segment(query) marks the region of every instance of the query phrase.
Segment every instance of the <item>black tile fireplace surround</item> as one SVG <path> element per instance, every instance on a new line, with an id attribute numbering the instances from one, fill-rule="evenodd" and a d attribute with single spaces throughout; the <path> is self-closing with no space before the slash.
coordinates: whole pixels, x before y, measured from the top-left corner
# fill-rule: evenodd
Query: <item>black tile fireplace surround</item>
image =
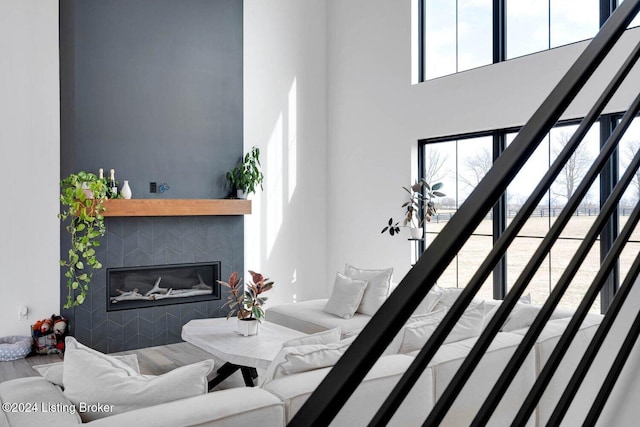
<path id="1" fill-rule="evenodd" d="M 107 233 L 103 239 L 96 255 L 103 265 L 94 275 L 86 301 L 82 305 L 70 310 L 63 310 L 63 314 L 70 319 L 71 333 L 82 343 L 103 352 L 115 352 L 180 342 L 181 327 L 192 319 L 225 316 L 229 309 L 221 307 L 226 300 L 226 296 L 207 300 L 125 310 L 107 311 L 107 270 L 164 265 L 209 263 L 219 260 L 219 275 L 224 279 L 234 271 L 243 271 L 243 216 L 198 216 L 194 217 L 116 217 L 106 218 Z M 61 281 L 61 296 L 66 296 L 66 281 Z"/>

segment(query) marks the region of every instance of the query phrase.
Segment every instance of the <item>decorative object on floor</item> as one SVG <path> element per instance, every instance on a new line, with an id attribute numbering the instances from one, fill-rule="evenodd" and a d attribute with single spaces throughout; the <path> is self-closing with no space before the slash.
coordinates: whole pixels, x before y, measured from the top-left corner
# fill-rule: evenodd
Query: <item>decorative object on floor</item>
<path id="1" fill-rule="evenodd" d="M 65 230 L 70 234 L 71 244 L 67 259 L 60 260 L 60 266 L 68 268 L 64 274 L 67 279 L 68 294 L 64 308 L 68 308 L 82 304 L 86 297 L 94 270 L 100 269 L 102 265 L 95 256 L 95 247 L 99 246 L 99 240 L 105 233 L 105 229 L 103 213 L 105 209 L 103 205 L 108 193 L 108 188 L 104 180 L 99 179 L 95 174 L 82 171 L 76 174 L 72 174 L 60 181 L 61 190 L 60 199 L 62 207 L 58 217 L 63 222 L 69 220 Z"/>
<path id="2" fill-rule="evenodd" d="M 34 351 L 38 354 L 59 354 L 64 352 L 65 348 L 65 338 L 67 334 L 68 326 L 68 320 L 61 316 L 53 314 L 50 318 L 39 320 L 31 327 L 32 339 L 34 347 Z"/>
<path id="3" fill-rule="evenodd" d="M 433 215 L 437 212 L 434 200 L 438 197 L 444 197 L 447 195 L 439 191 L 443 185 L 440 181 L 432 185 L 428 184 L 423 178 L 419 181 L 417 181 L 410 187 L 401 187 L 408 193 L 409 199 L 401 205 L 405 210 L 404 218 L 402 227 L 406 227 L 410 229 L 411 237 L 415 239 L 421 239 L 423 236 L 423 226 L 425 221 L 430 222 Z M 399 221 L 394 222 L 393 217 L 388 220 L 388 225 L 383 228 L 381 233 L 389 232 L 392 236 L 398 234 L 400 230 Z"/>
<path id="4" fill-rule="evenodd" d="M 238 333 L 245 336 L 257 334 L 258 328 L 257 323 L 262 321 L 264 317 L 264 312 L 262 305 L 267 301 L 267 297 L 261 295 L 271 289 L 275 283 L 261 274 L 248 270 L 252 277 L 252 282 L 247 282 L 246 285 L 242 284 L 242 279 L 238 277 L 238 272 L 233 272 L 229 277 L 228 282 L 217 280 L 219 284 L 229 289 L 228 299 L 223 306 L 229 306 L 230 310 L 227 316 L 227 320 L 237 312 L 238 324 Z"/>
<path id="5" fill-rule="evenodd" d="M 5 337 L 0 337 L 0 361 L 10 361 L 24 358 L 31 352 L 32 346 L 32 341 L 31 337 L 25 336 L 9 336 Z"/>
<path id="6" fill-rule="evenodd" d="M 129 181 L 124 179 L 122 188 L 120 192 L 120 193 L 124 199 L 131 199 L 132 197 L 132 191 L 129 185 Z"/>
<path id="7" fill-rule="evenodd" d="M 259 160 L 260 152 L 259 148 L 254 146 L 244 157 L 239 165 L 234 168 L 226 174 L 226 178 L 230 185 L 232 190 L 238 198 L 245 198 L 250 194 L 256 192 L 258 185 L 261 190 L 264 176 L 260 169 L 261 165 Z"/>

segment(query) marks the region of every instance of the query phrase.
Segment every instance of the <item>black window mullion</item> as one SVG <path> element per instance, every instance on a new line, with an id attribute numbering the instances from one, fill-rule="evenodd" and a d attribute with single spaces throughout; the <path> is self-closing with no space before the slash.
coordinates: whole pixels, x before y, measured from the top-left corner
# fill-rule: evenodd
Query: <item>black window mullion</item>
<path id="1" fill-rule="evenodd" d="M 493 240 L 494 244 L 500 237 L 506 228 L 507 214 L 507 198 L 505 192 L 498 200 L 496 204 L 493 208 L 493 219 L 492 223 L 493 229 Z M 502 300 L 506 294 L 507 272 L 507 254 L 505 254 L 493 270 L 493 295 L 494 299 Z M 506 148 L 506 134 L 497 130 L 493 135 L 493 161 L 495 162 Z"/>
<path id="2" fill-rule="evenodd" d="M 618 180 L 619 175 L 618 158 L 619 160 L 618 149 L 616 148 L 601 173 L 600 178 L 600 208 L 609 196 Z M 600 236 L 600 258 L 602 262 L 613 245 L 618 234 L 619 228 L 618 210 L 616 209 L 603 230 Z M 617 262 L 602 288 L 601 295 L 601 312 L 605 313 L 611 303 L 618 288 L 620 271 L 619 270 L 619 264 Z M 600 119 L 600 146 L 604 145 L 616 126 L 617 122 L 617 118 L 612 115 L 602 115 Z"/>
<path id="3" fill-rule="evenodd" d="M 498 63 L 506 60 L 506 0 L 493 0 L 492 10 L 493 14 L 492 22 L 493 32 L 492 41 L 493 39 L 493 63 Z"/>
<path id="4" fill-rule="evenodd" d="M 619 174 L 618 159 L 618 149 L 616 149 L 601 173 L 600 180 L 600 207 L 610 194 L 618 179 Z M 619 285 L 620 274 L 619 261 L 614 267 L 611 273 L 602 287 L 600 303 L 602 313 L 606 312 L 614 297 Z M 618 211 L 617 209 L 600 235 L 600 256 L 601 262 L 605 258 L 612 246 L 618 233 L 619 229 Z M 601 115 L 600 122 L 600 146 L 604 145 L 616 126 L 618 118 L 610 114 Z M 599 0 L 599 23 L 601 28 L 615 10 L 619 0 Z"/>

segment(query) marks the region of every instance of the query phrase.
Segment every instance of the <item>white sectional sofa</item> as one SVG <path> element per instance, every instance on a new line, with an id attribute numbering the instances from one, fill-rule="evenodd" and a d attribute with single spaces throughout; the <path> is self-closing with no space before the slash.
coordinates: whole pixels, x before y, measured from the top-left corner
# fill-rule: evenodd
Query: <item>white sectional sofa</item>
<path id="1" fill-rule="evenodd" d="M 503 332 L 498 333 L 485 355 L 442 422 L 442 426 L 456 427 L 469 425 L 491 390 L 502 371 L 524 336 L 540 307 L 525 303 L 518 303 L 512 314 L 503 325 Z M 492 416 L 489 425 L 494 426 L 510 425 L 512 421 L 571 318 L 572 311 L 559 309 L 554 313 Z M 270 308 L 266 313 L 267 320 L 309 333 L 313 333 L 335 327 L 338 322 L 347 336 L 357 332 L 368 316 L 357 313 L 351 319 L 341 319 L 323 311 L 326 299 L 280 305 Z M 416 387 L 412 393 L 423 394 L 421 412 L 428 413 L 440 397 L 477 340 L 477 336 L 444 344 L 437 352 L 420 379 L 423 383 L 419 392 Z M 544 426 L 581 356 L 596 331 L 603 316 L 590 313 L 585 320 L 559 372 L 549 386 L 527 426 Z M 461 289 L 445 289 L 446 296 L 433 307 L 432 311 L 450 307 Z M 491 313 L 491 309 L 499 305 L 500 301 L 474 299 L 470 307 L 483 302 L 485 306 L 485 325 Z M 349 401 L 342 412 L 357 411 L 357 406 L 349 407 Z M 419 349 L 403 354 L 408 357 L 416 357 Z M 264 388 L 271 390 L 280 384 L 275 381 Z M 290 407 L 287 412 L 288 419 L 294 411 Z M 590 405 L 584 402 L 585 414 Z M 326 372 L 315 372 L 323 378 Z M 382 356 L 381 362 L 391 356 Z"/>
<path id="2" fill-rule="evenodd" d="M 264 380 L 261 387 L 227 389 L 146 407 L 88 422 L 92 425 L 144 426 L 241 426 L 259 424 L 265 426 L 284 426 L 293 417 L 331 368 L 322 367 Z M 468 310 L 484 316 L 474 336 L 452 334 L 435 356 L 389 425 L 405 427 L 421 425 L 476 341 L 484 322 L 499 301 L 474 301 Z M 503 326 L 464 389 L 441 424 L 453 427 L 468 425 L 490 391 L 499 375 L 520 342 L 539 308 L 521 303 Z M 352 427 L 366 425 L 418 352 L 417 348 L 406 351 L 414 323 L 407 322 L 403 340 L 396 339 L 377 362 L 331 425 Z M 509 425 L 569 320 L 570 312 L 557 311 L 538 341 L 488 424 L 495 426 Z M 266 311 L 266 320 L 309 333 L 317 333 L 341 327 L 343 336 L 354 336 L 368 322 L 370 316 L 359 312 L 346 319 L 324 311 L 327 299 L 275 306 Z M 573 347 L 575 353 L 569 356 L 558 379 L 553 381 L 527 426 L 543 426 L 582 352 L 595 332 L 601 316 L 590 315 L 584 323 Z M 5 402 L 46 402 L 69 406 L 70 401 L 60 389 L 42 377 L 31 377 L 0 383 L 0 401 Z M 0 415 L 0 426 L 38 426 L 42 425 L 65 426 L 83 423 L 79 416 L 64 411 L 28 413 L 3 411 Z M 436 314 L 450 306 L 459 294 L 459 290 L 443 290 L 441 295 L 427 297 L 420 309 Z M 416 312 L 416 319 L 426 314 Z"/>

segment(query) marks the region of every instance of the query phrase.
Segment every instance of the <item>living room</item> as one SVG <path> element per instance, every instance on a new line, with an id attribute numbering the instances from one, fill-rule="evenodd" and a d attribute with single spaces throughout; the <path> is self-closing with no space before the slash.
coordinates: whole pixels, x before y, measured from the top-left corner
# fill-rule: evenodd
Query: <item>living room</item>
<path id="1" fill-rule="evenodd" d="M 585 41 L 417 84 L 412 79 L 412 49 L 411 2 L 359 1 L 279 1 L 247 0 L 243 2 L 243 151 L 257 145 L 262 149 L 266 188 L 253 197 L 253 212 L 244 219 L 244 269 L 258 270 L 278 282 L 270 296 L 270 305 L 328 297 L 336 271 L 341 271 L 346 263 L 373 268 L 393 267 L 397 282 L 411 267 L 411 247 L 404 238 L 394 239 L 380 234 L 381 225 L 402 205 L 401 187 L 417 177 L 418 139 L 522 126 L 585 46 Z M 4 231 L 3 254 L 2 268 L 7 274 L 0 306 L 5 314 L 0 335 L 25 335 L 33 321 L 60 312 L 60 226 L 57 218 L 61 155 L 60 128 L 60 99 L 71 94 L 60 93 L 58 1 L 1 1 L 0 6 L 0 36 L 5 64 L 1 69 L 4 96 L 2 101 L 3 131 L 2 176 L 11 209 L 3 209 L 0 219 Z M 596 79 L 570 108 L 564 119 L 582 117 L 607 78 L 596 73 Z M 612 113 L 626 109 L 640 78 L 639 73 L 632 74 L 605 110 Z M 637 28 L 626 33 L 622 44 L 628 48 L 640 38 Z M 604 65 L 615 70 L 624 58 L 620 55 Z M 28 306 L 28 319 L 19 321 L 19 309 Z M 225 170 L 212 171 L 208 181 L 224 175 Z"/>

